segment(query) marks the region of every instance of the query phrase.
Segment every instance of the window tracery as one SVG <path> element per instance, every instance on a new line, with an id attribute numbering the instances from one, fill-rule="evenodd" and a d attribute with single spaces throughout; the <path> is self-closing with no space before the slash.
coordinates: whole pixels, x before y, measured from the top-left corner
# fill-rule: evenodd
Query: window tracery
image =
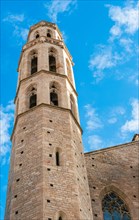
<path id="1" fill-rule="evenodd" d="M 102 208 L 104 220 L 131 220 L 131 218 L 128 207 L 127 206 L 123 200 L 114 192 L 109 192 L 111 193 L 106 194 L 103 199 L 102 202 Z"/>

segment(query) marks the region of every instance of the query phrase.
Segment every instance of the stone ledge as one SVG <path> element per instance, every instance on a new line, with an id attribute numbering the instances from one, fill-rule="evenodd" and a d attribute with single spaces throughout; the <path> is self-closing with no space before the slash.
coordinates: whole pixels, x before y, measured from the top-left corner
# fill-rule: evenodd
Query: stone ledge
<path id="1" fill-rule="evenodd" d="M 74 92 L 76 95 L 77 97 L 78 95 L 78 94 L 75 89 L 71 82 L 70 81 L 68 77 L 69 76 L 63 75 L 58 73 L 45 70 L 41 70 L 33 74 L 28 76 L 25 78 L 21 80 L 20 81 L 17 89 L 16 94 L 14 101 L 14 103 L 15 103 L 19 90 L 21 83 L 31 78 L 36 76 L 37 75 L 41 74 L 42 73 L 46 73 L 46 74 L 58 76 L 63 78 L 67 79 Z"/>
<path id="2" fill-rule="evenodd" d="M 22 113 L 18 115 L 17 116 L 15 120 L 13 130 L 11 136 L 11 141 L 13 137 L 13 136 L 16 126 L 18 119 L 19 118 L 23 116 L 29 112 L 33 111 L 39 108 L 40 107 L 45 107 L 54 108 L 58 110 L 66 111 L 70 113 L 73 119 L 81 132 L 82 135 L 83 133 L 83 131 L 79 123 L 73 114 L 70 109 L 62 108 L 64 107 L 53 106 L 49 104 L 41 103 L 43 104 L 40 104 L 30 109 L 29 109 L 23 113 Z"/>

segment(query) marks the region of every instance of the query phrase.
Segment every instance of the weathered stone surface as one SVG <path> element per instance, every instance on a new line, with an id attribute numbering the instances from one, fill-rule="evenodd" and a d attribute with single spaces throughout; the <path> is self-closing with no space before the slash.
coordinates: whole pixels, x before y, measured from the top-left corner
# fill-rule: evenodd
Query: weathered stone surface
<path id="1" fill-rule="evenodd" d="M 92 209 L 94 217 L 94 220 L 99 219 L 99 220 L 103 219 L 102 207 L 101 203 L 104 196 L 107 192 L 113 191 L 117 193 L 125 202 L 129 208 L 131 215 L 133 220 L 139 220 L 139 142 L 134 140 L 133 142 L 113 147 L 92 152 L 86 153 L 85 156 L 87 170 L 89 185 L 92 204 Z"/>

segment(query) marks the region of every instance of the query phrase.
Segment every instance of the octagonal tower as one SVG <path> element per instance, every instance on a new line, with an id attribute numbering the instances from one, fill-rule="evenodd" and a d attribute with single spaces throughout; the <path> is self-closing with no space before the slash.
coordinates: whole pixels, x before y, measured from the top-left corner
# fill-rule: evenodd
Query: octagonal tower
<path id="1" fill-rule="evenodd" d="M 19 73 L 17 91 L 15 99 L 16 110 L 15 113 L 15 122 L 12 137 L 11 168 L 10 168 L 7 197 L 5 220 L 15 220 L 17 219 L 26 220 L 92 220 L 92 215 L 90 197 L 86 170 L 82 142 L 82 131 L 79 120 L 77 98 L 72 67 L 72 58 L 63 41 L 62 36 L 57 26 L 52 23 L 41 21 L 30 28 L 27 42 L 23 47 L 19 62 L 18 71 Z"/>

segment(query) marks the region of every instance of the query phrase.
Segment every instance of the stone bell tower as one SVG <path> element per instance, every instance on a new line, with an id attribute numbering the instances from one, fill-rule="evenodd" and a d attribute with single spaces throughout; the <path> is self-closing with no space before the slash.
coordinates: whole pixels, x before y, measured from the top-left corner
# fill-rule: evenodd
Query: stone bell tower
<path id="1" fill-rule="evenodd" d="M 79 120 L 77 100 L 77 93 L 75 87 L 74 78 L 72 68 L 72 58 L 62 39 L 61 33 L 56 25 L 52 23 L 41 21 L 30 28 L 27 43 L 23 46 L 18 69 L 19 74 L 17 90 L 15 101 L 16 106 L 15 121 L 12 137 L 11 165 L 10 169 L 8 187 L 5 220 L 69 220 L 93 220 L 92 215 L 90 197 L 86 170 L 82 142 L 82 131 Z"/>

